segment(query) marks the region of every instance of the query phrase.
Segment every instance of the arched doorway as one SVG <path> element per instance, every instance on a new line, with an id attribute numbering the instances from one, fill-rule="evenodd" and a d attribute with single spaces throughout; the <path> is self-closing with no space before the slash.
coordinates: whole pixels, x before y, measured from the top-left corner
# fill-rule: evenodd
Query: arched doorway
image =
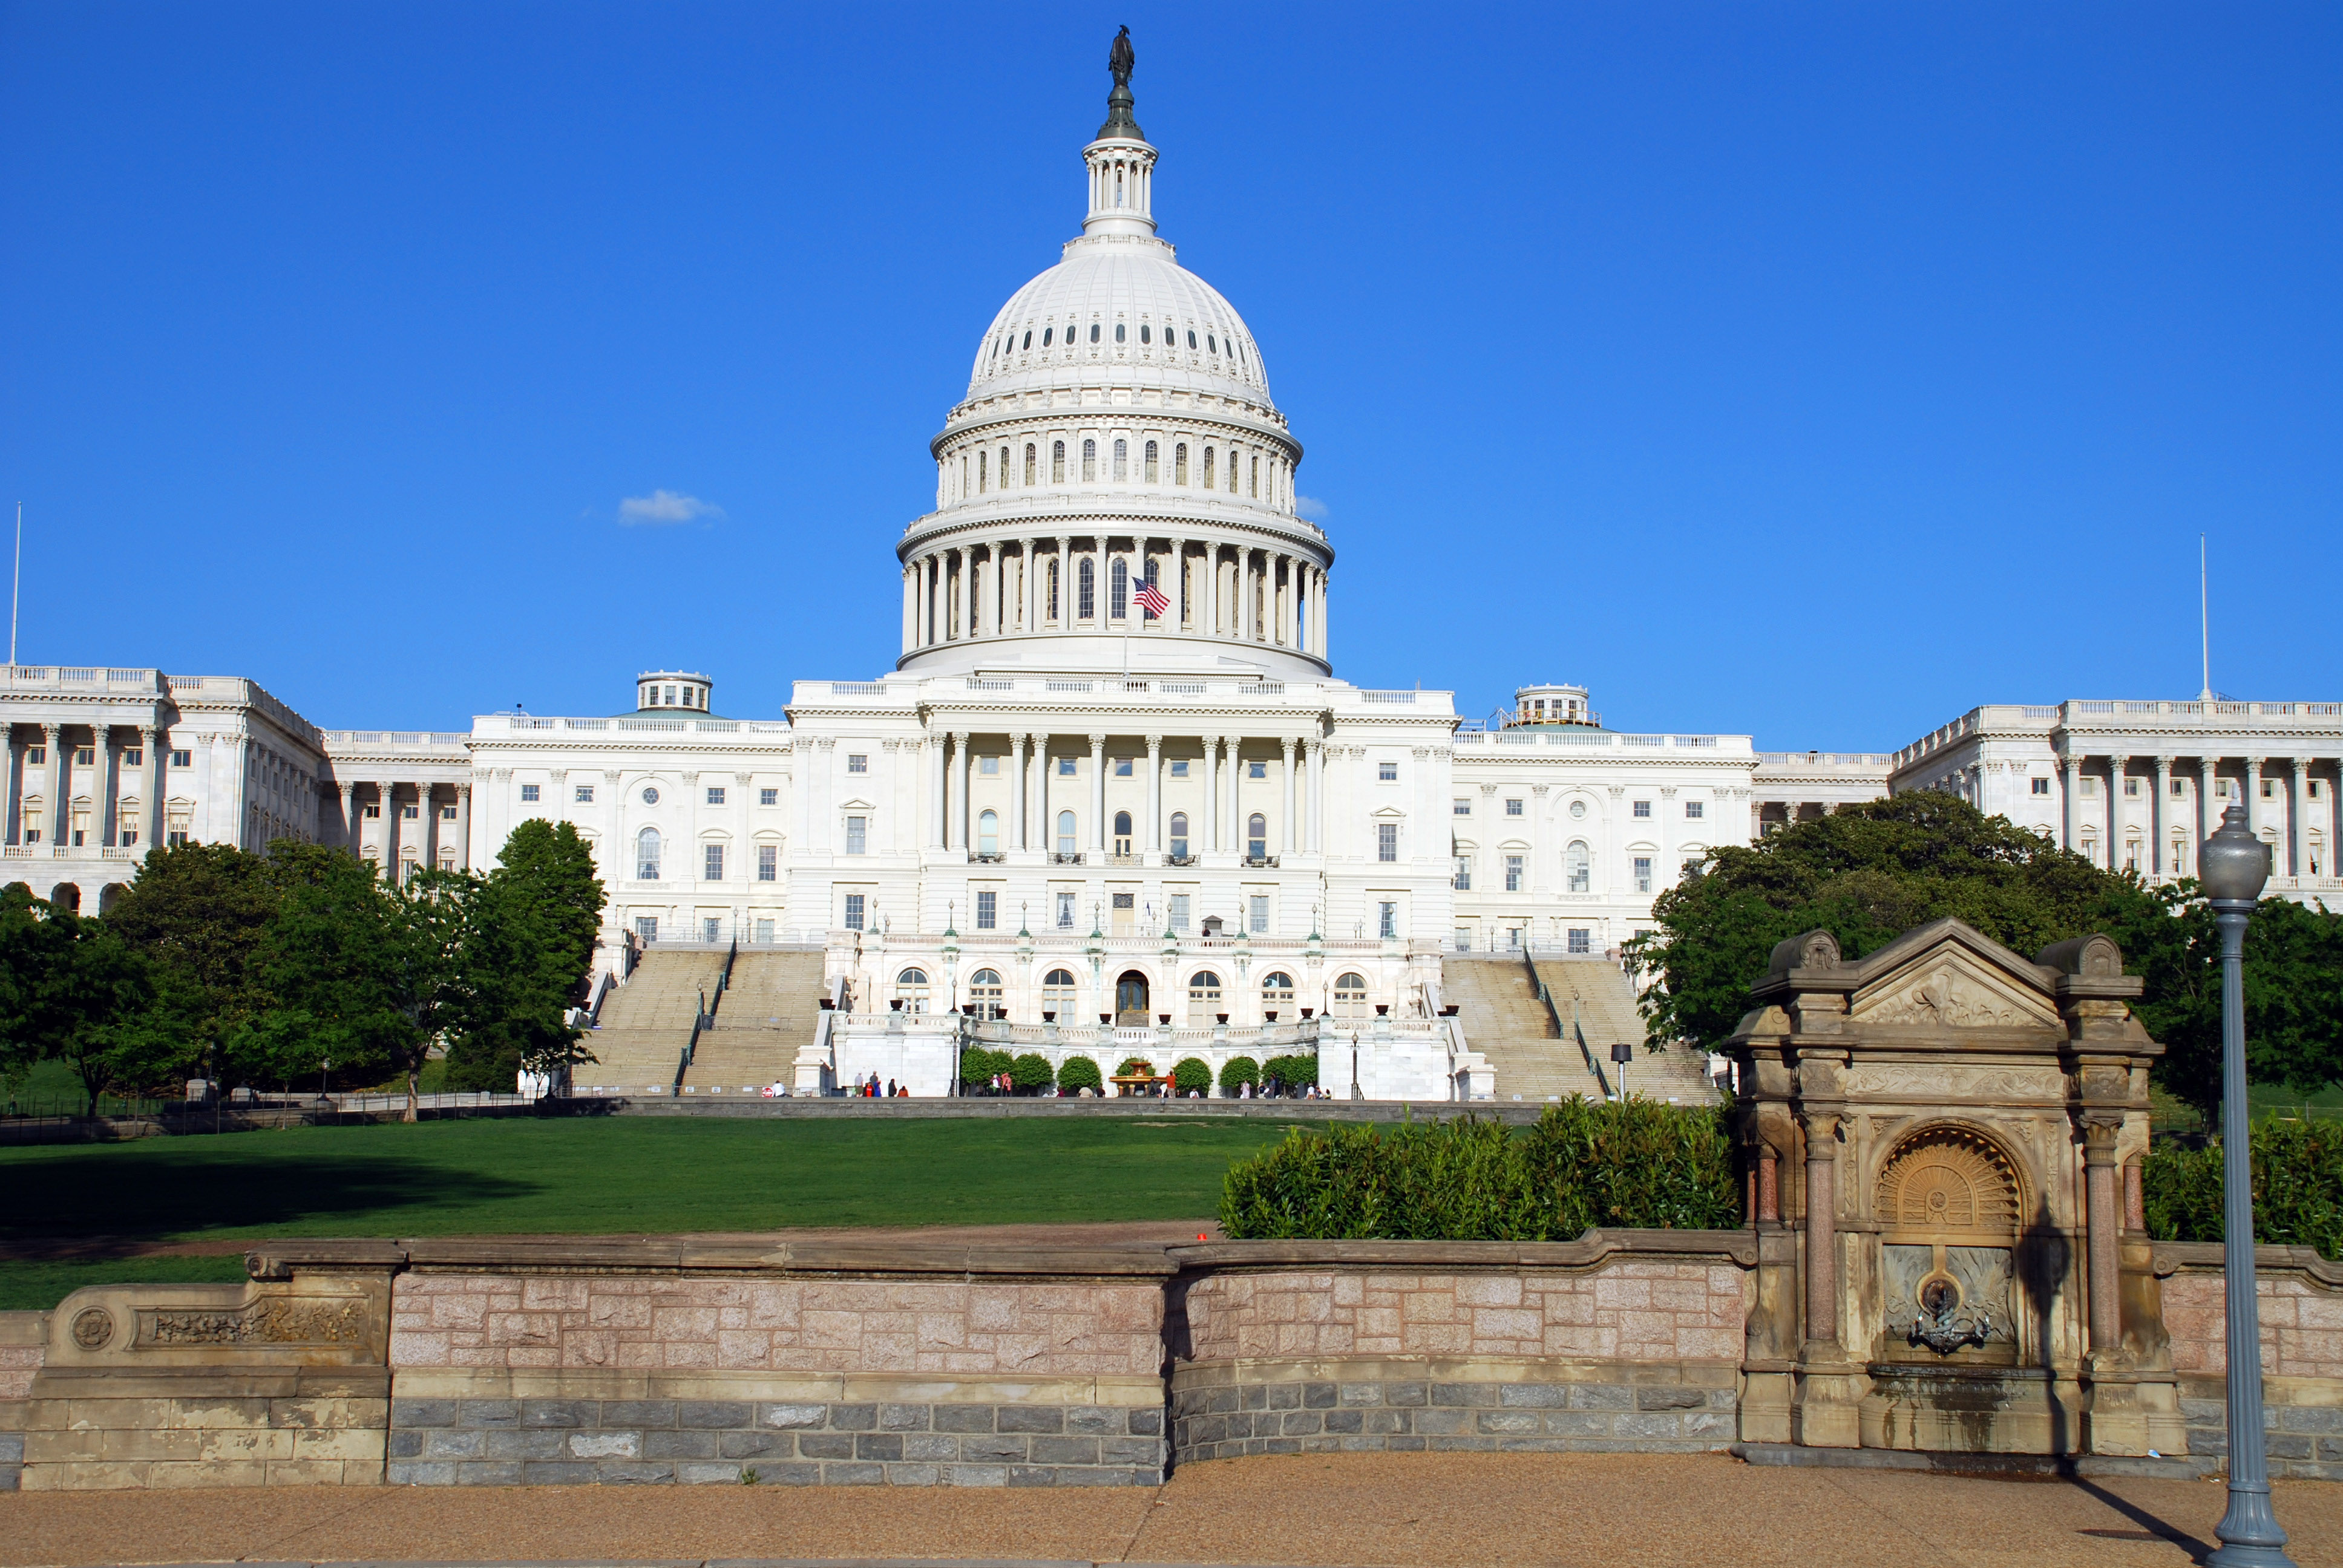
<path id="1" fill-rule="evenodd" d="M 1115 1018 L 1119 1026 L 1140 1026 L 1151 1023 L 1149 983 L 1144 974 L 1136 970 L 1126 970 L 1118 979 L 1116 984 Z"/>
<path id="2" fill-rule="evenodd" d="M 55 885 L 49 897 L 49 902 L 62 910 L 76 913 L 80 911 L 81 891 L 76 884 L 67 882 Z"/>

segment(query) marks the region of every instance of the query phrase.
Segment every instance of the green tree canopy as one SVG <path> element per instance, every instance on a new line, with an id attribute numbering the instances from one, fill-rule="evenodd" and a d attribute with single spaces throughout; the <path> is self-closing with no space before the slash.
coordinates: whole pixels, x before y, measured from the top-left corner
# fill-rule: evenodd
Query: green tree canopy
<path id="1" fill-rule="evenodd" d="M 246 1081 L 257 1064 L 235 1060 L 238 1040 L 270 1003 L 260 980 L 256 957 L 264 934 L 277 912 L 289 867 L 227 844 L 194 843 L 152 849 L 105 920 L 120 939 L 151 965 L 184 1044 L 196 1061 L 221 1081 Z"/>
<path id="2" fill-rule="evenodd" d="M 557 825 L 532 819 L 515 829 L 488 877 L 459 891 L 467 906 L 461 965 L 464 997 L 447 1052 L 450 1088 L 512 1091 L 517 1073 L 593 1060 L 565 1019 L 568 1008 L 580 1000 L 589 969 L 604 897 L 588 847 L 568 822 Z"/>
<path id="3" fill-rule="evenodd" d="M 1822 819 L 1792 824 L 1752 847 L 1724 847 L 1654 903 L 1655 930 L 1629 942 L 1629 950 L 1657 977 L 1643 996 L 1650 1048 L 1683 1041 L 1712 1049 L 1732 1033 L 1776 942 L 1813 928 L 1830 930 L 1849 959 L 1873 952 L 1906 930 L 1954 916 L 2024 956 L 2068 937 L 2104 931 L 2123 948 L 2127 970 L 2145 978 L 2140 1020 L 2168 1049 L 2157 1075 L 2172 1092 L 2202 1106 L 2217 1101 L 2218 980 L 2211 920 L 2191 882 L 2150 890 L 2131 874 L 2111 873 L 2026 829 L 1946 793 L 1915 792 L 1845 808 Z M 2262 903 L 2248 937 L 2247 975 L 2249 1069 L 2257 1079 L 2311 1089 L 2343 1077 L 2343 919 L 2278 899 Z"/>

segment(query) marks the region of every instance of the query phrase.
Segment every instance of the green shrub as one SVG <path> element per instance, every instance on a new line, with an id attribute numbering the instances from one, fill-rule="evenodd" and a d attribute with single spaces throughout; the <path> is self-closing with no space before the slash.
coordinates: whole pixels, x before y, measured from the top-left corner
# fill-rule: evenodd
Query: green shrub
<path id="1" fill-rule="evenodd" d="M 1222 1091 L 1234 1096 L 1242 1085 L 1252 1084 L 1257 1086 L 1260 1081 L 1260 1067 L 1256 1060 L 1251 1057 L 1240 1055 L 1230 1059 L 1222 1067 L 1219 1075 L 1219 1085 Z"/>
<path id="2" fill-rule="evenodd" d="M 1261 1070 L 1262 1081 L 1273 1080 L 1281 1090 L 1306 1088 L 1317 1083 L 1318 1059 L 1313 1053 L 1272 1057 L 1263 1063 Z"/>
<path id="3" fill-rule="evenodd" d="M 1058 1070 L 1057 1081 L 1060 1087 L 1071 1092 L 1088 1088 L 1095 1093 L 1103 1091 L 1103 1081 L 1097 1061 L 1085 1056 L 1076 1056 L 1068 1059 Z"/>
<path id="4" fill-rule="evenodd" d="M 1052 1086 L 1055 1080 L 1054 1071 L 1047 1057 L 1030 1052 L 1016 1056 L 1008 1067 L 1014 1090 L 1021 1093 L 1032 1093 Z"/>
<path id="5" fill-rule="evenodd" d="M 964 1050 L 960 1061 L 960 1077 L 964 1085 L 989 1089 L 991 1079 L 999 1073 L 1011 1070 L 1012 1063 L 1011 1056 L 1005 1051 L 998 1051 L 980 1046 L 971 1046 Z"/>
<path id="6" fill-rule="evenodd" d="M 1219 1212 L 1226 1233 L 1234 1238 L 1572 1240 L 1592 1228 L 1729 1229 L 1742 1222 L 1725 1108 L 1688 1110 L 1642 1100 L 1603 1105 L 1576 1099 L 1549 1107 L 1538 1123 L 1517 1137 L 1501 1124 L 1467 1116 L 1443 1123 L 1408 1123 L 1385 1132 L 1367 1126 L 1292 1131 L 1283 1142 L 1231 1168 Z"/>
<path id="7" fill-rule="evenodd" d="M 1184 1096 L 1192 1091 L 1201 1094 L 1209 1094 L 1213 1079 L 1209 1065 L 1201 1059 L 1190 1057 L 1182 1059 L 1176 1063 L 1172 1070 L 1173 1089 L 1177 1094 Z"/>
<path id="8" fill-rule="evenodd" d="M 1132 1057 L 1124 1060 L 1117 1069 L 1115 1077 L 1126 1077 L 1141 1075 L 1151 1077 L 1155 1075 L 1151 1062 L 1143 1058 Z"/>
<path id="9" fill-rule="evenodd" d="M 2343 1122 L 2283 1120 L 2269 1116 L 2251 1126 L 2250 1142 L 2257 1241 L 2309 1246 L 2328 1259 L 2343 1260 Z M 2158 1240 L 2217 1241 L 2224 1239 L 2222 1153 L 2218 1139 L 2194 1149 L 2168 1142 L 2153 1147 L 2143 1162 L 2143 1196 L 2148 1231 Z"/>

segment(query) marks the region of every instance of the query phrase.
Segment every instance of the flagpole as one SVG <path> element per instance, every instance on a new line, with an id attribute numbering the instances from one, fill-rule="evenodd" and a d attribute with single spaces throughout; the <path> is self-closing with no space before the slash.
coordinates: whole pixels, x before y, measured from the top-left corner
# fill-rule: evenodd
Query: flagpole
<path id="1" fill-rule="evenodd" d="M 2200 700 L 2211 702 L 2214 697 L 2209 678 L 2209 631 L 2208 579 L 2206 535 L 2200 532 L 2200 633 L 2202 640 L 2203 682 Z"/>
<path id="2" fill-rule="evenodd" d="M 21 580 L 21 554 L 23 507 L 21 499 L 17 506 L 12 582 L 11 634 L 9 663 L 12 671 L 16 663 L 18 622 Z"/>

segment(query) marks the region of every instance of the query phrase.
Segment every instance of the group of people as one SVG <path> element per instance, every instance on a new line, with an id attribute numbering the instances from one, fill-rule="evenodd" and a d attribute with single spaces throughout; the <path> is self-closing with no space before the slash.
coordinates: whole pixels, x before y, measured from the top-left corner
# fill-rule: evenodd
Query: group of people
<path id="1" fill-rule="evenodd" d="M 857 1082 L 856 1091 L 857 1097 L 870 1098 L 885 1098 L 910 1097 L 909 1085 L 902 1085 L 890 1079 L 885 1081 L 883 1088 L 879 1075 L 874 1071 L 867 1080 Z"/>

